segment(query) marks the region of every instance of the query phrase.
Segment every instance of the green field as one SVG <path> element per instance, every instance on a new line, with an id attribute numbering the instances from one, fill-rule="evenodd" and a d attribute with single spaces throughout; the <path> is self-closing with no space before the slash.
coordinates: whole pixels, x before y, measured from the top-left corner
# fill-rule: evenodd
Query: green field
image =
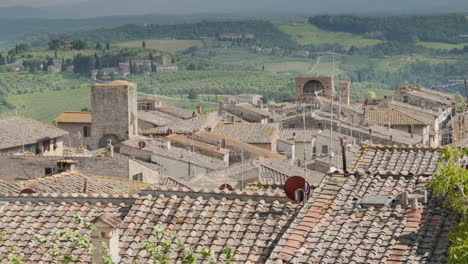
<path id="1" fill-rule="evenodd" d="M 407 55 L 403 55 L 401 56 L 396 56 L 379 60 L 374 60 L 376 61 L 375 65 L 376 69 L 383 71 L 393 72 L 398 70 L 407 65 L 418 61 L 422 61 L 434 64 L 443 63 L 454 63 L 458 61 L 457 59 L 449 58 L 437 58 L 429 57 L 421 55 L 415 55 L 411 56 Z"/>
<path id="2" fill-rule="evenodd" d="M 418 42 L 417 44 L 428 48 L 437 49 L 449 50 L 456 49 L 464 49 L 464 46 L 468 46 L 468 43 L 457 44 L 453 44 L 437 42 Z"/>
<path id="3" fill-rule="evenodd" d="M 182 51 L 192 46 L 203 47 L 203 44 L 201 40 L 186 40 L 164 39 L 154 39 L 150 40 L 145 40 L 146 48 L 153 49 L 170 52 Z M 116 44 L 116 45 L 121 47 L 138 48 L 142 48 L 142 41 L 130 41 L 132 42 L 127 42 Z"/>
<path id="4" fill-rule="evenodd" d="M 79 111 L 83 108 L 89 106 L 90 98 L 90 87 L 83 87 L 78 89 L 71 89 L 56 91 L 49 91 L 41 93 L 31 93 L 19 95 L 12 95 L 7 98 L 9 102 L 17 106 L 18 113 L 46 123 L 51 123 L 54 118 L 64 111 Z"/>
<path id="5" fill-rule="evenodd" d="M 313 62 L 303 61 L 288 61 L 286 62 L 281 62 L 269 63 L 265 64 L 265 70 L 275 73 L 287 73 L 291 72 L 302 73 L 309 71 L 313 65 Z"/>
<path id="6" fill-rule="evenodd" d="M 374 39 L 369 39 L 356 35 L 350 33 L 338 32 L 334 32 L 322 30 L 310 24 L 282 24 L 284 25 L 279 25 L 279 29 L 291 36 L 293 40 L 302 45 L 306 45 L 313 44 L 317 45 L 322 44 L 339 44 L 348 47 L 354 46 L 358 47 L 362 47 L 376 45 L 382 41 Z"/>

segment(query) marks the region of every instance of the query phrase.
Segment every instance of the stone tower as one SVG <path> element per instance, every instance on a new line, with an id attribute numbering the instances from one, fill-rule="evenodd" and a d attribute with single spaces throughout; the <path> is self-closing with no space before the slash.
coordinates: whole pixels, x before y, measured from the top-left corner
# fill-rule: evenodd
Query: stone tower
<path id="1" fill-rule="evenodd" d="M 124 81 L 115 81 L 105 84 L 96 84 L 92 86 L 91 91 L 92 122 L 91 127 L 91 134 L 93 142 L 92 148 L 103 148 L 110 142 L 114 145 L 124 140 L 134 137 L 138 135 L 137 112 L 137 93 L 136 84 L 131 83 Z"/>
<path id="2" fill-rule="evenodd" d="M 340 92 L 340 99 L 342 104 L 349 105 L 350 103 L 350 82 L 342 81 L 343 82 L 339 82 Z"/>
<path id="3" fill-rule="evenodd" d="M 300 77 L 296 79 L 296 100 L 301 101 L 308 101 L 316 97 L 316 94 L 327 98 L 332 99 L 334 92 L 334 83 L 331 77 L 326 77 L 308 78 Z"/>

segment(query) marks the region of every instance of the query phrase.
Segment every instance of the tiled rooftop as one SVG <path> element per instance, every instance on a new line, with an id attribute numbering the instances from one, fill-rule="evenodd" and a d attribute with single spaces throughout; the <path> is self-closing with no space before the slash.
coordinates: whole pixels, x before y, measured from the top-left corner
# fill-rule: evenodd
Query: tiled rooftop
<path id="1" fill-rule="evenodd" d="M 121 194 L 131 194 L 138 193 L 141 189 L 150 187 L 149 183 L 140 182 L 114 177 L 92 176 L 84 175 L 78 172 L 74 171 L 72 172 L 65 172 L 46 177 L 12 183 L 0 181 L 0 195 L 10 193 L 18 193 L 24 189 L 30 189 L 37 193 L 83 193 L 86 185 L 87 193 L 103 193 L 120 195 Z"/>
<path id="2" fill-rule="evenodd" d="M 156 139 L 150 139 L 142 137 L 140 138 L 135 138 L 122 142 L 123 145 L 138 149 L 141 149 L 138 145 L 139 141 L 143 141 L 146 143 L 146 147 L 141 151 L 147 151 L 147 152 L 166 157 L 171 159 L 183 161 L 188 163 L 192 163 L 196 164 L 201 167 L 207 168 L 211 170 L 223 169 L 226 165 L 226 162 L 216 159 L 200 154 L 196 152 L 189 151 L 185 149 L 180 148 L 171 146 L 169 150 L 165 146 L 163 141 Z"/>
<path id="3" fill-rule="evenodd" d="M 181 121 L 181 119 L 158 111 L 138 111 L 138 119 L 152 124 L 158 126 L 163 126 L 168 125 L 172 123 Z"/>
<path id="4" fill-rule="evenodd" d="M 427 123 L 421 120 L 417 119 L 411 115 L 407 113 L 398 110 L 385 108 L 378 108 L 376 109 L 368 109 L 365 114 L 365 120 L 366 124 L 371 125 L 383 125 L 381 126 L 394 125 L 398 126 L 405 125 L 427 125 Z"/>
<path id="5" fill-rule="evenodd" d="M 87 256 L 72 243 L 57 239 L 50 230 L 64 229 L 78 232 L 86 238 L 90 235 L 88 231 L 75 223 L 74 215 L 78 215 L 88 221 L 104 216 L 114 219 L 121 219 L 121 224 L 117 227 L 119 232 L 121 264 L 142 263 L 151 263 L 148 254 L 141 249 L 141 241 L 154 239 L 154 226 L 161 226 L 178 235 L 188 244 L 193 245 L 198 253 L 204 246 L 212 249 L 215 257 L 220 261 L 223 248 L 227 245 L 232 247 L 236 263 L 264 263 L 279 238 L 284 232 L 298 209 L 298 206 L 281 197 L 270 197 L 251 192 L 218 193 L 167 191 L 149 190 L 139 196 L 128 196 L 114 197 L 104 196 L 30 195 L 7 197 L 0 197 L 0 231 L 6 235 L 0 247 L 0 261 L 5 263 L 7 252 L 14 246 L 18 248 L 16 255 L 21 256 L 25 264 L 49 263 L 52 258 L 48 252 L 49 242 L 44 247 L 33 239 L 33 234 L 40 234 L 55 242 L 67 253 L 73 252 L 74 256 L 78 258 L 80 263 L 91 263 L 91 257 Z M 180 260 L 180 255 L 177 255 L 177 264 Z"/>
<path id="6" fill-rule="evenodd" d="M 216 125 L 217 119 L 217 112 L 211 112 L 213 113 L 204 114 L 190 119 L 184 120 L 170 124 L 165 126 L 160 126 L 162 127 L 148 129 L 142 132 L 143 135 L 165 135 L 169 130 L 173 133 L 180 134 L 191 134 L 209 127 Z"/>
<path id="7" fill-rule="evenodd" d="M 258 156 L 260 156 L 271 159 L 286 159 L 286 157 L 277 153 L 272 152 L 263 148 L 258 147 L 227 136 L 221 135 L 213 132 L 203 131 L 198 131 L 194 136 L 195 139 L 211 144 L 216 144 L 220 140 L 226 142 L 226 148 L 233 150 L 239 150 L 248 152 Z"/>
<path id="8" fill-rule="evenodd" d="M 410 194 L 421 193 L 432 176 L 417 172 L 430 160 L 435 163 L 438 159 L 434 157 L 436 150 L 427 149 L 422 153 L 409 154 L 404 148 L 395 148 L 390 151 L 398 164 L 406 165 L 411 164 L 415 169 L 416 174 L 412 175 L 401 172 L 391 175 L 380 174 L 358 170 L 345 175 L 338 174 L 326 176 L 323 184 L 315 190 L 308 202 L 301 210 L 289 229 L 279 242 L 267 263 L 393 263 L 442 263 L 447 254 L 449 244 L 447 236 L 457 220 L 457 215 L 442 207 L 442 200 L 435 197 L 428 191 L 427 201 L 419 197 L 419 208 L 414 208 L 403 201 L 402 195 L 405 191 Z M 380 149 L 374 147 L 363 149 L 369 156 L 370 160 L 363 163 L 381 164 L 384 169 L 390 159 L 381 158 L 389 148 Z M 375 150 L 372 155 L 365 150 Z M 361 163 L 359 156 L 356 162 Z M 418 164 L 418 159 L 423 164 Z"/>
<path id="9" fill-rule="evenodd" d="M 67 112 L 64 112 L 54 119 L 54 122 L 59 123 L 83 123 L 90 124 L 91 122 L 91 112 L 76 112 L 71 111 Z"/>
<path id="10" fill-rule="evenodd" d="M 278 127 L 273 124 L 249 123 L 237 123 L 233 124 L 219 124 L 214 128 L 213 132 L 228 137 L 239 140 L 246 143 L 253 144 L 270 143 L 276 139 L 278 135 Z"/>
<path id="11" fill-rule="evenodd" d="M 319 130 L 315 129 L 280 129 L 279 132 L 279 138 L 285 140 L 289 140 L 298 143 L 308 143 L 312 142 L 315 137 L 319 132 Z"/>
<path id="12" fill-rule="evenodd" d="M 20 146 L 23 144 L 35 144 L 39 140 L 47 138 L 55 138 L 63 136 L 69 133 L 65 131 L 56 127 L 39 122 L 22 116 L 17 115 L 3 118 L 0 118 L 0 149 L 4 149 L 9 148 Z"/>
<path id="13" fill-rule="evenodd" d="M 200 150 L 205 151 L 209 153 L 216 153 L 222 155 L 229 153 L 229 149 L 222 149 L 224 148 L 217 149 L 217 146 L 205 143 L 195 140 L 192 139 L 182 135 L 174 134 L 168 135 L 170 136 L 164 137 L 173 143 L 178 144 L 189 147 L 193 147 Z"/>
<path id="14" fill-rule="evenodd" d="M 442 154 L 434 148 L 420 147 L 380 146 L 374 145 L 372 146 L 363 146 L 356 155 L 354 160 L 348 168 L 349 173 L 354 173 L 358 171 L 383 175 L 431 175 L 437 170 L 437 164 Z"/>

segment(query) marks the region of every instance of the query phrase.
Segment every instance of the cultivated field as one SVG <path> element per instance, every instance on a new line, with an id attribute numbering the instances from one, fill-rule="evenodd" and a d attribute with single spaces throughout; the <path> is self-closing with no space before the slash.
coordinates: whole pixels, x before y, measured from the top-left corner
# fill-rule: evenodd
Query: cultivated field
<path id="1" fill-rule="evenodd" d="M 202 47 L 203 44 L 201 40 L 180 40 L 174 39 L 176 40 L 170 39 L 153 39 L 151 40 L 145 40 L 146 48 L 160 50 L 170 52 L 182 51 L 188 48 L 193 46 Z M 119 43 L 115 45 L 122 47 L 137 48 L 142 48 L 142 41 L 132 41 L 130 42 Z"/>
<path id="2" fill-rule="evenodd" d="M 368 39 L 361 36 L 355 35 L 350 33 L 340 32 L 336 32 L 326 31 L 318 28 L 313 25 L 309 24 L 285 24 L 283 25 L 279 25 L 280 30 L 290 35 L 294 41 L 302 45 L 306 45 L 313 44 L 317 45 L 324 44 L 339 44 L 348 47 L 354 46 L 359 47 L 371 46 L 377 44 L 381 42 L 380 40 L 372 39 Z"/>

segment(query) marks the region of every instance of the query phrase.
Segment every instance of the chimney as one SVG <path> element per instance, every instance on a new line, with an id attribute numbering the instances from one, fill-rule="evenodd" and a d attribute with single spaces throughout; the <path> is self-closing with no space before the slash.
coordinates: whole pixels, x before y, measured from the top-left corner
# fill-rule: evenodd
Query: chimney
<path id="1" fill-rule="evenodd" d="M 224 102 L 219 102 L 218 105 L 218 113 L 223 111 L 224 107 Z"/>
<path id="2" fill-rule="evenodd" d="M 369 133 L 371 136 L 372 133 L 372 129 L 370 127 L 369 129 Z"/>
<path id="3" fill-rule="evenodd" d="M 257 107 L 261 109 L 263 109 L 263 100 L 259 99 L 257 102 Z"/>
<path id="4" fill-rule="evenodd" d="M 410 127 L 411 138 L 414 138 L 414 127 L 412 124 Z"/>
<path id="5" fill-rule="evenodd" d="M 350 82 L 343 81 L 339 83 L 340 89 L 340 97 L 341 103 L 342 103 L 346 105 L 350 105 Z"/>
<path id="6" fill-rule="evenodd" d="M 120 250 L 119 239 L 120 241 L 119 231 L 119 227 L 121 223 L 120 218 L 116 217 L 109 212 L 104 212 L 96 218 L 91 222 L 95 228 L 91 234 L 91 243 L 96 249 L 93 254 L 93 263 L 98 264 L 104 264 L 102 251 L 106 250 L 104 246 L 108 249 L 110 257 L 114 263 L 118 263 L 120 260 L 119 252 Z"/>
<path id="7" fill-rule="evenodd" d="M 231 123 L 234 124 L 235 120 L 235 119 L 234 115 L 231 115 Z"/>
<path id="8" fill-rule="evenodd" d="M 219 139 L 217 142 L 217 149 L 218 151 L 221 150 L 221 142 Z"/>
<path id="9" fill-rule="evenodd" d="M 88 182 L 86 178 L 84 181 L 83 189 L 83 193 L 86 194 L 89 192 L 88 187 Z"/>
<path id="10" fill-rule="evenodd" d="M 58 160 L 57 163 L 57 170 L 59 173 L 69 171 L 74 171 L 76 166 L 76 162 L 73 160 Z"/>
<path id="11" fill-rule="evenodd" d="M 224 138 L 222 141 L 222 146 L 221 144 L 222 148 L 226 148 L 226 141 Z"/>
<path id="12" fill-rule="evenodd" d="M 343 171 L 346 171 L 347 167 L 347 143 L 346 139 L 342 138 L 340 140 L 342 152 Z"/>
<path id="13" fill-rule="evenodd" d="M 199 105 L 197 108 L 197 112 L 198 114 L 202 114 L 203 112 L 202 111 L 202 107 Z"/>
<path id="14" fill-rule="evenodd" d="M 112 144 L 112 141 L 109 139 L 107 143 L 105 156 L 108 157 L 114 157 L 114 148 Z"/>
<path id="15" fill-rule="evenodd" d="M 164 147 L 168 150 L 172 149 L 171 148 L 171 142 L 172 141 L 168 140 L 166 141 L 165 142 L 165 146 Z"/>

